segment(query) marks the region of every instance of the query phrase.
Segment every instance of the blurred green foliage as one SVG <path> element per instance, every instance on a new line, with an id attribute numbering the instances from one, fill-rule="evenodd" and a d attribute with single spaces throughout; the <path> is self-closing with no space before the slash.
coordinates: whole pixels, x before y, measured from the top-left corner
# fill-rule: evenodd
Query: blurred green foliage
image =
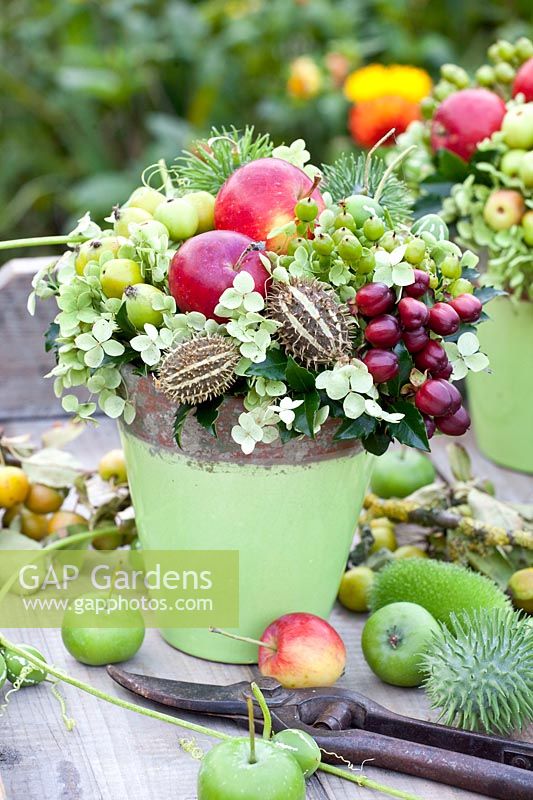
<path id="1" fill-rule="evenodd" d="M 498 32 L 511 37 L 526 30 L 531 14 L 531 0 L 197 0 L 9 0 L 3 5 L 0 26 L 2 45 L 0 65 L 0 144 L 3 157 L 0 178 L 0 235 L 4 238 L 64 230 L 87 207 L 98 218 L 126 197 L 139 180 L 141 168 L 163 156 L 171 162 L 196 134 L 205 134 L 211 125 L 255 123 L 257 130 L 271 132 L 276 143 L 303 136 L 310 146 L 315 162 L 327 158 L 345 134 L 346 102 L 325 69 L 327 53 L 341 53 L 353 67 L 370 60 L 419 64 L 434 72 L 442 62 L 452 60 L 475 65 Z M 291 60 L 303 54 L 312 56 L 325 74 L 323 89 L 315 98 L 306 101 L 292 98 L 285 88 Z"/>

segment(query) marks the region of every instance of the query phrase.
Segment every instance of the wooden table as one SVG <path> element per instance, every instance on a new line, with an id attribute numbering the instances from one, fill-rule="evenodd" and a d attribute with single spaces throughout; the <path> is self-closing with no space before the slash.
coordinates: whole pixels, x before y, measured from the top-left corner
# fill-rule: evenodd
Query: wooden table
<path id="1" fill-rule="evenodd" d="M 2 778 L 8 800 L 195 800 L 198 762 L 180 748 L 181 733 L 178 728 L 118 709 L 65 685 L 63 693 L 77 725 L 71 733 L 64 728 L 57 701 L 46 684 L 16 693 L 0 722 L 0 800 L 4 798 L 1 782 Z M 50 413 L 58 415 L 61 411 L 51 398 L 50 388 L 39 381 L 35 366 L 44 367 L 44 357 L 30 354 L 42 328 L 43 318 L 34 323 L 27 319 L 22 299 L 32 267 L 28 262 L 12 264 L 9 271 L 0 273 L 0 360 L 0 375 L 9 377 L 0 384 L 0 423 L 4 422 L 7 433 L 30 433 L 36 438 L 51 425 Z M 422 690 L 388 687 L 372 675 L 361 654 L 360 637 L 365 618 L 336 607 L 330 619 L 346 643 L 348 655 L 347 671 L 339 683 L 369 696 L 398 713 L 426 719 L 432 718 Z M 223 684 L 257 676 L 255 668 L 216 664 L 190 657 L 169 647 L 155 631 L 149 631 L 144 645 L 128 666 L 133 670 L 171 678 Z M 131 699 L 128 693 L 112 683 L 104 669 L 84 667 L 67 654 L 57 631 L 8 630 L 2 627 L 10 638 L 35 645 L 57 666 L 106 691 Z M 498 468 L 486 461 L 477 451 L 471 435 L 463 438 L 472 456 L 476 473 L 490 478 L 497 487 L 498 496 L 533 503 L 533 478 Z M 363 774 L 429 800 L 476 800 L 480 795 L 377 769 L 367 762 Z M 87 466 L 95 466 L 100 455 L 118 442 L 115 424 L 103 419 L 97 429 L 89 428 L 71 447 Z M 383 796 L 320 773 L 309 782 L 307 796 L 311 800 L 369 798 Z M 447 472 L 445 440 L 434 440 L 433 457 L 440 470 Z M 222 731 L 238 732 L 233 723 L 218 719 L 214 724 Z M 196 735 L 196 742 L 206 751 L 213 742 Z M 213 721 L 194 717 L 195 721 L 213 725 Z M 20 351 L 22 368 L 14 369 Z M 13 281 L 20 282 L 24 292 L 14 288 Z M 17 338 L 17 323 L 25 334 Z M 11 314 L 6 332 L 6 313 Z M 4 346 L 10 337 L 12 346 Z"/>

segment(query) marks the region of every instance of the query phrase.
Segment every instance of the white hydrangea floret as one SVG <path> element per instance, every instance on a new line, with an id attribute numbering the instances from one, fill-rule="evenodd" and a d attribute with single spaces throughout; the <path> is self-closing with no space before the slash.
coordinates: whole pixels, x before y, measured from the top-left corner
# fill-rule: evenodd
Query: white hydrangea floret
<path id="1" fill-rule="evenodd" d="M 281 421 L 285 424 L 288 429 L 290 429 L 295 419 L 295 409 L 299 407 L 303 404 L 304 400 L 294 400 L 288 396 L 281 398 L 278 405 L 272 405 L 267 408 L 275 413 Z"/>
<path id="2" fill-rule="evenodd" d="M 150 366 L 154 366 L 161 360 L 161 351 L 167 349 L 172 345 L 174 338 L 173 332 L 167 328 L 163 328 L 159 331 L 153 324 L 147 323 L 144 326 L 145 333 L 132 338 L 130 342 L 131 347 L 139 353 L 144 363 Z"/>
<path id="3" fill-rule="evenodd" d="M 219 298 L 219 302 L 215 308 L 215 314 L 220 317 L 235 318 L 248 312 L 259 312 L 263 310 L 265 305 L 264 299 L 260 293 L 255 291 L 255 283 L 253 277 L 247 272 L 243 270 L 236 275 L 233 281 L 233 286 L 225 290 Z"/>
<path id="4" fill-rule="evenodd" d="M 271 443 L 277 439 L 279 435 L 277 424 L 277 415 L 268 408 L 269 407 L 261 406 L 240 414 L 238 420 L 238 424 L 234 426 L 231 431 L 231 435 L 234 441 L 240 445 L 242 452 L 246 455 L 251 454 L 258 443 L 263 443 L 267 444 Z"/>
<path id="5" fill-rule="evenodd" d="M 485 353 L 480 352 L 480 345 L 478 337 L 473 332 L 465 332 L 459 338 L 457 343 L 449 342 L 444 342 L 444 347 L 452 366 L 452 379 L 457 380 L 463 379 L 467 375 L 468 371 L 478 372 L 487 369 L 489 365 L 489 360 Z"/>
<path id="6" fill-rule="evenodd" d="M 372 376 L 363 362 L 357 359 L 352 359 L 348 364 L 336 364 L 332 370 L 326 370 L 318 375 L 315 382 L 317 389 L 323 389 L 331 400 L 343 401 L 343 409 L 346 416 L 351 419 L 356 419 L 365 413 L 377 418 L 383 419 L 392 423 L 397 423 L 403 418 L 403 414 L 390 413 L 383 410 L 377 401 L 378 394 L 374 385 Z"/>
<path id="7" fill-rule="evenodd" d="M 401 244 L 390 253 L 384 249 L 377 249 L 375 253 L 375 268 L 373 281 L 383 283 L 390 287 L 395 285 L 403 287 L 414 283 L 415 277 L 414 270 L 412 266 L 403 260 L 406 250 L 406 244 Z"/>

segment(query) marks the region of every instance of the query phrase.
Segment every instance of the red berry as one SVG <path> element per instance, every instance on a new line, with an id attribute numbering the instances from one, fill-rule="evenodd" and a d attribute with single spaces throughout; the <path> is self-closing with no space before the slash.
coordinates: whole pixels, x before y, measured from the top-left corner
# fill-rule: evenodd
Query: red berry
<path id="1" fill-rule="evenodd" d="M 461 405 L 462 399 L 458 390 L 446 380 L 438 379 L 429 379 L 419 388 L 415 396 L 415 404 L 422 413 L 435 417 L 439 417 L 455 413 Z"/>
<path id="2" fill-rule="evenodd" d="M 427 370 L 431 372 L 440 370 L 446 366 L 448 359 L 446 352 L 440 343 L 434 340 L 429 340 L 425 347 L 415 356 L 415 363 L 418 369 L 422 371 Z"/>
<path id="3" fill-rule="evenodd" d="M 401 331 L 399 323 L 396 317 L 386 314 L 378 317 L 374 317 L 368 324 L 365 330 L 365 337 L 374 347 L 388 348 L 392 348 L 400 341 L 401 335 Z"/>
<path id="4" fill-rule="evenodd" d="M 419 300 L 411 297 L 403 297 L 398 304 L 398 310 L 402 326 L 407 330 L 413 330 L 425 325 L 428 320 L 429 315 L 429 311 L 426 305 Z"/>
<path id="5" fill-rule="evenodd" d="M 417 353 L 425 347 L 429 341 L 429 335 L 425 328 L 421 327 L 413 330 L 407 331 L 404 332 L 402 338 L 407 350 L 411 353 Z"/>
<path id="6" fill-rule="evenodd" d="M 423 419 L 426 429 L 428 439 L 432 438 L 436 430 L 436 424 L 434 420 L 426 415 L 423 415 Z"/>
<path id="7" fill-rule="evenodd" d="M 429 286 L 429 274 L 419 269 L 414 269 L 415 281 L 414 283 L 404 287 L 404 293 L 410 297 L 418 298 L 424 295 Z"/>
<path id="8" fill-rule="evenodd" d="M 399 370 L 398 357 L 392 351 L 375 348 L 368 351 L 363 358 L 363 361 L 366 365 L 373 378 L 375 383 L 382 383 L 391 380 L 398 374 Z"/>
<path id="9" fill-rule="evenodd" d="M 437 302 L 429 311 L 429 327 L 436 333 L 442 336 L 447 336 L 452 334 L 458 330 L 461 321 L 458 313 L 450 304 L 442 302 Z"/>
<path id="10" fill-rule="evenodd" d="M 431 371 L 432 378 L 448 380 L 453 372 L 453 367 L 449 361 L 443 368 L 436 370 Z"/>
<path id="11" fill-rule="evenodd" d="M 437 425 L 440 431 L 446 434 L 454 436 L 459 436 L 465 433 L 469 429 L 471 422 L 470 417 L 464 406 L 461 406 L 455 413 L 440 417 L 437 421 Z"/>
<path id="12" fill-rule="evenodd" d="M 366 285 L 359 289 L 356 295 L 356 302 L 360 312 L 363 316 L 374 317 L 388 312 L 393 308 L 395 300 L 395 296 L 393 292 L 389 287 L 382 283 L 372 283 Z"/>
<path id="13" fill-rule="evenodd" d="M 474 322 L 478 320 L 482 312 L 482 303 L 478 298 L 471 294 L 466 293 L 458 296 L 450 301 L 450 304 L 458 314 L 462 321 L 467 322 Z"/>

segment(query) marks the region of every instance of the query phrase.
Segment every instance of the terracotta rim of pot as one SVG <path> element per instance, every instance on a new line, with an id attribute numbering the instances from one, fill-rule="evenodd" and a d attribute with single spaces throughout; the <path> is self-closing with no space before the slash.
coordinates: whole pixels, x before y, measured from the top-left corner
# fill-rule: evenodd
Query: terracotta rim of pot
<path id="1" fill-rule="evenodd" d="M 290 440 L 284 444 L 279 439 L 270 444 L 258 444 L 250 456 L 243 455 L 240 447 L 231 437 L 231 428 L 238 423 L 238 415 L 244 411 L 242 397 L 228 396 L 220 406 L 217 427 L 218 436 L 214 437 L 198 423 L 193 413 L 189 414 L 183 427 L 180 450 L 174 439 L 173 430 L 176 405 L 156 389 L 153 375 L 141 376 L 129 365 L 125 365 L 121 370 L 128 397 L 136 407 L 136 417 L 130 425 L 122 423 L 124 431 L 153 447 L 200 461 L 221 462 L 231 462 L 244 465 L 269 466 L 284 464 L 303 464 L 343 457 L 350 457 L 362 451 L 361 441 L 353 439 L 337 441 L 333 438 L 339 424 L 338 420 L 328 419 L 315 439 L 304 436 Z"/>

